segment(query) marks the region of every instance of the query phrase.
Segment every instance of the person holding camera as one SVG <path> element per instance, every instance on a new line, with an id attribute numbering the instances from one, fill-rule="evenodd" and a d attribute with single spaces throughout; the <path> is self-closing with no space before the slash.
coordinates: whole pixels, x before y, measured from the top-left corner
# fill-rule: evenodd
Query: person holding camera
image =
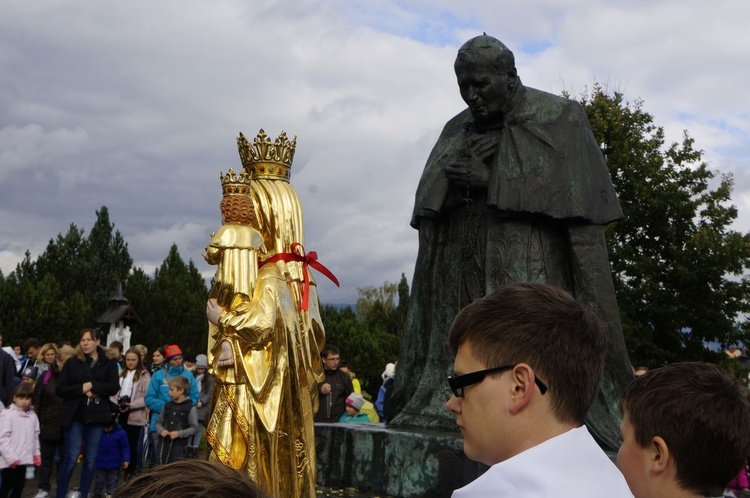
<path id="1" fill-rule="evenodd" d="M 125 366 L 120 373 L 120 389 L 117 400 L 119 411 L 118 423 L 126 431 L 130 449 L 130 464 L 125 470 L 124 480 L 141 471 L 143 463 L 137 450 L 139 437 L 143 436 L 143 431 L 148 422 L 145 400 L 145 396 L 151 379 L 149 372 L 144 366 L 141 355 L 131 347 L 125 354 Z"/>

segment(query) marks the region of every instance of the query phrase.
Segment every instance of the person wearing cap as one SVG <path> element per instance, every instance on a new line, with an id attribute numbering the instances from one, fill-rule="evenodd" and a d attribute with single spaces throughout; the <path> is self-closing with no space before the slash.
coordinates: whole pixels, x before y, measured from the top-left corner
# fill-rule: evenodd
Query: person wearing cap
<path id="1" fill-rule="evenodd" d="M 207 373 L 208 365 L 207 355 L 200 354 L 196 357 L 194 374 L 199 391 L 199 399 L 196 405 L 199 424 L 199 429 L 193 437 L 188 442 L 187 457 L 198 457 L 198 448 L 206 428 L 210 402 L 214 386 L 214 380 L 212 376 Z"/>
<path id="2" fill-rule="evenodd" d="M 339 422 L 350 423 L 370 423 L 369 417 L 365 414 L 360 412 L 365 402 L 364 396 L 353 391 L 346 399 L 346 412 L 340 417 Z"/>
<path id="3" fill-rule="evenodd" d="M 27 366 L 21 374 L 21 382 L 29 382 L 33 386 L 35 385 L 38 374 L 38 367 L 34 366 Z"/>
<path id="4" fill-rule="evenodd" d="M 199 390 L 193 374 L 183 366 L 183 355 L 182 351 L 178 345 L 174 344 L 165 346 L 165 358 L 164 367 L 153 373 L 145 398 L 146 404 L 151 413 L 151 417 L 149 427 L 151 437 L 149 443 L 151 444 L 156 442 L 156 421 L 165 404 L 171 401 L 169 393 L 169 381 L 175 377 L 182 376 L 189 380 L 190 386 L 186 394 L 188 398 L 192 399 L 193 404 L 197 404 L 199 400 Z M 152 451 L 152 458 L 156 452 Z"/>

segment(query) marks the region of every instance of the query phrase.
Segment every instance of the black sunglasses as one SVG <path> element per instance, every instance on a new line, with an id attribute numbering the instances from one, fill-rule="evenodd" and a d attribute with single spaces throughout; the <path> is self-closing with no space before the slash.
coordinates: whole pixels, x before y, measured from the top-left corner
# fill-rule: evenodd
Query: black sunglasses
<path id="1" fill-rule="evenodd" d="M 457 397 L 463 397 L 465 387 L 482 382 L 487 375 L 493 373 L 512 369 L 518 364 L 510 364 L 473 372 L 457 376 L 448 376 L 448 382 L 453 394 Z M 548 388 L 535 374 L 534 376 L 534 380 L 542 395 L 543 395 L 547 392 Z"/>

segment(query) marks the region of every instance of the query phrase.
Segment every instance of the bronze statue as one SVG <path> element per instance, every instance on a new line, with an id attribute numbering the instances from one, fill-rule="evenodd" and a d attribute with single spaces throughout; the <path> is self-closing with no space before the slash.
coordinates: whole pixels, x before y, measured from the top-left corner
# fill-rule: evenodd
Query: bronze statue
<path id="1" fill-rule="evenodd" d="M 262 130 L 251 145 L 241 133 L 238 143 L 246 172 L 236 177 L 232 171 L 222 178 L 224 226 L 213 236 L 205 255 L 209 263 L 218 265 L 216 281 L 208 303 L 210 372 L 216 378 L 211 415 L 206 432 L 206 439 L 211 451 L 209 458 L 245 472 L 265 491 L 274 496 L 315 497 L 316 465 L 313 416 L 318 407 L 317 383 L 324 377 L 319 352 L 324 342 L 324 329 L 321 322 L 315 283 L 307 268 L 316 264 L 302 249 L 304 238 L 302 211 L 296 192 L 288 181 L 295 141 L 290 142 L 284 133 L 273 143 Z"/>
<path id="2" fill-rule="evenodd" d="M 577 102 L 523 86 L 516 72 L 513 54 L 504 44 L 485 34 L 470 40 L 460 48 L 454 66 L 461 95 L 469 107 L 447 122 L 428 159 L 418 187 L 411 225 L 419 231 L 419 249 L 399 361 L 400 370 L 391 403 L 392 414 L 400 412 L 391 425 L 455 429 L 453 418 L 443 407 L 450 394 L 446 381 L 453 365 L 445 334 L 459 309 L 505 283 L 542 282 L 562 287 L 589 305 L 605 323 L 609 340 L 606 369 L 598 399 L 588 414 L 587 425 L 602 446 L 616 448 L 618 437 L 617 397 L 631 374 L 620 323 L 602 227 L 623 217 L 602 153 L 596 143 L 583 110 Z"/>

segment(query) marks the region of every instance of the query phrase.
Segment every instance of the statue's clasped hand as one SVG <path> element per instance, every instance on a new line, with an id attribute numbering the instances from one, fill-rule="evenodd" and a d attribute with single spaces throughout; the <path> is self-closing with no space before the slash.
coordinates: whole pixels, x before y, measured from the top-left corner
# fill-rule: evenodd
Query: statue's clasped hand
<path id="1" fill-rule="evenodd" d="M 489 170 L 482 162 L 471 156 L 466 157 L 462 156 L 452 163 L 446 166 L 445 171 L 450 182 L 462 186 L 474 188 L 479 187 L 487 187 L 489 180 Z"/>

